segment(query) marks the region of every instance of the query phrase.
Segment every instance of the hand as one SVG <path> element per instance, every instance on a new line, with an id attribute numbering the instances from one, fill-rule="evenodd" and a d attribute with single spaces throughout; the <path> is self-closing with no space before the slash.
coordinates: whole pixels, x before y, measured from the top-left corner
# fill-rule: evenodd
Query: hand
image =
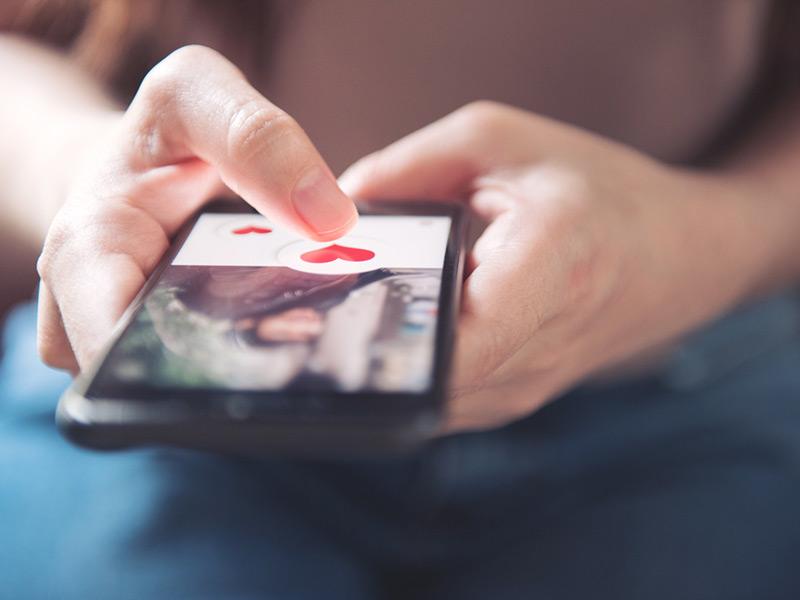
<path id="1" fill-rule="evenodd" d="M 450 430 L 489 428 L 521 418 L 583 378 L 672 339 L 712 317 L 751 291 L 767 258 L 752 234 L 756 216 L 751 199 L 719 178 L 681 171 L 661 164 L 616 143 L 522 111 L 490 103 L 472 104 L 353 165 L 339 180 L 344 190 L 358 198 L 469 198 L 472 208 L 489 223 L 472 250 L 463 296 L 448 426 Z"/>
<path id="2" fill-rule="evenodd" d="M 41 278 L 39 309 L 39 350 L 47 364 L 75 371 L 87 364 L 106 340 L 112 328 L 167 247 L 170 236 L 207 199 L 227 186 L 271 219 L 284 224 L 315 240 L 338 238 L 356 223 L 355 205 L 340 191 L 332 174 L 296 121 L 258 94 L 235 67 L 211 49 L 194 46 L 175 51 L 148 74 L 127 112 L 115 118 L 76 180 L 48 232 L 38 267 Z"/>

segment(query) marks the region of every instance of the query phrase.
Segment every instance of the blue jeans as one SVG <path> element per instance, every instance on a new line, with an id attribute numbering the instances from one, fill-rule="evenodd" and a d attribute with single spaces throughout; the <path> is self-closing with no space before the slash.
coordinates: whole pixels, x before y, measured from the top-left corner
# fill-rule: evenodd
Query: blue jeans
<path id="1" fill-rule="evenodd" d="M 611 387 L 575 390 L 529 418 L 501 430 L 443 438 L 415 456 L 389 460 L 323 464 L 310 461 L 246 460 L 185 451 L 156 449 L 104 454 L 75 449 L 59 437 L 53 423 L 54 405 L 68 378 L 41 365 L 35 355 L 33 306 L 22 307 L 8 320 L 0 379 L 0 597 L 27 599 L 342 598 L 456 598 L 771 599 L 800 597 L 800 336 L 800 306 L 788 298 L 777 298 L 729 317 L 692 338 L 659 375 Z"/>

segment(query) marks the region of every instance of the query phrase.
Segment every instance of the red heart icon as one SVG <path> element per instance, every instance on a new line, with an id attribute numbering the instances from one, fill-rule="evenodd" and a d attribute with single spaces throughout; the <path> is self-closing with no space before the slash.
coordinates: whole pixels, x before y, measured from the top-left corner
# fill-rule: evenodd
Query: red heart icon
<path id="1" fill-rule="evenodd" d="M 264 227 L 249 225 L 232 230 L 232 233 L 236 235 L 244 235 L 253 233 L 258 234 L 264 234 L 271 233 L 272 229 Z"/>
<path id="2" fill-rule="evenodd" d="M 328 263 L 338 259 L 354 262 L 363 262 L 371 259 L 376 255 L 373 251 L 365 249 L 337 245 L 336 243 L 328 246 L 314 250 L 306 252 L 299 257 L 304 261 L 311 263 Z"/>

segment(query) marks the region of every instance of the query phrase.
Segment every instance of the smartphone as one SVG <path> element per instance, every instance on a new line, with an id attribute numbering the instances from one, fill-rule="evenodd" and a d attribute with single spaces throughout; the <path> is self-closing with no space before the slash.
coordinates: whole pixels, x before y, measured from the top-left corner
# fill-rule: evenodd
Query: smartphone
<path id="1" fill-rule="evenodd" d="M 245 454 L 270 452 L 322 456 L 414 448 L 438 432 L 445 401 L 462 277 L 465 218 L 459 203 L 422 201 L 360 202 L 360 222 L 343 238 L 327 243 L 308 240 L 258 214 L 243 202 L 217 201 L 203 208 L 177 235 L 171 247 L 122 318 L 104 352 L 61 397 L 56 420 L 65 437 L 79 445 L 103 450 L 148 445 L 167 445 Z"/>

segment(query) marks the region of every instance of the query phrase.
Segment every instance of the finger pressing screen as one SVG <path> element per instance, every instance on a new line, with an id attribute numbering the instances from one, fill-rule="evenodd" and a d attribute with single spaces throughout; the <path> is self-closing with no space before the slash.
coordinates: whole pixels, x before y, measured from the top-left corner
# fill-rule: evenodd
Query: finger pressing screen
<path id="1" fill-rule="evenodd" d="M 154 68 L 145 79 L 128 112 L 127 131 L 132 141 L 130 159 L 135 170 L 147 170 L 199 157 L 216 168 L 224 182 L 258 210 L 271 219 L 291 227 L 312 238 L 324 240 L 337 238 L 354 225 L 358 217 L 354 204 L 339 188 L 331 172 L 303 130 L 293 118 L 261 96 L 245 79 L 239 70 L 215 51 L 196 45 L 177 50 Z"/>

